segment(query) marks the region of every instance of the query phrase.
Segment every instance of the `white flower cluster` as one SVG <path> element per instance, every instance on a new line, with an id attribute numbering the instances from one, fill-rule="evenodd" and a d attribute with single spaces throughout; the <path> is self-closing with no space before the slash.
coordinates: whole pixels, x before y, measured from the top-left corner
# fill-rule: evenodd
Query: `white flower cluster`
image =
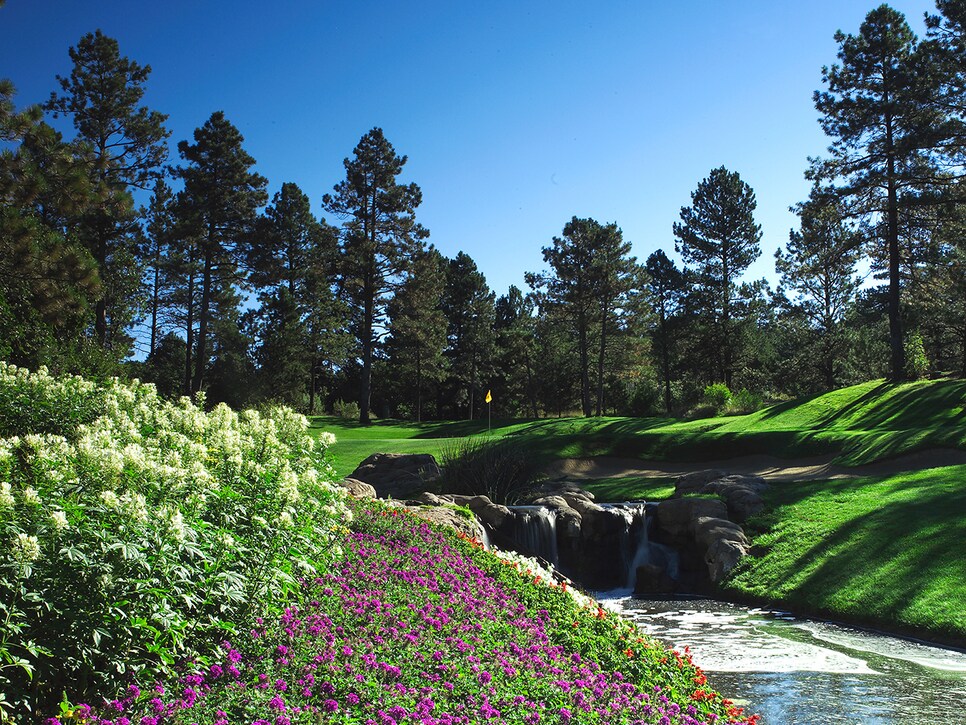
<path id="1" fill-rule="evenodd" d="M 226 516 L 244 529 L 215 538 L 221 548 L 234 549 L 239 535 L 269 542 L 278 529 L 305 531 L 298 540 L 309 560 L 319 559 L 330 536 L 350 518 L 345 491 L 331 482 L 332 471 L 323 454 L 336 439 L 331 434 L 309 435 L 308 419 L 288 408 L 237 413 L 222 403 L 206 414 L 203 397 L 171 403 L 161 399 L 153 385 L 111 380 L 101 388 L 81 378 L 56 378 L 44 370 L 33 373 L 0 362 L 0 396 L 6 391 L 27 407 L 40 401 L 47 407 L 59 398 L 103 413 L 69 428 L 69 436 L 24 431 L 20 436 L 0 440 L 0 513 L 10 511 L 14 531 L 40 536 L 80 536 L 100 517 L 117 537 L 128 527 L 155 532 L 180 546 L 189 540 L 202 541 L 197 528 L 213 525 L 223 530 Z M 72 526 L 63 507 L 68 498 L 96 520 L 79 519 Z M 17 555 L 25 557 L 29 544 L 18 544 Z"/>
<path id="2" fill-rule="evenodd" d="M 37 560 L 40 556 L 41 552 L 39 542 L 37 536 L 18 533 L 14 538 L 12 542 L 12 553 L 14 560 L 22 563 L 26 563 Z"/>

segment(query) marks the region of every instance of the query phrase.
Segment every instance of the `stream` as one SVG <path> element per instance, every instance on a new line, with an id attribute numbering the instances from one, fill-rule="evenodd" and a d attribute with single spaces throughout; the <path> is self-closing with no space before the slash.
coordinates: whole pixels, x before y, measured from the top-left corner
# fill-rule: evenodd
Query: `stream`
<path id="1" fill-rule="evenodd" d="M 751 608 L 713 600 L 645 600 L 632 598 L 615 593 L 601 595 L 603 604 L 634 621 L 641 629 L 681 652 L 688 645 L 695 663 L 707 673 L 710 685 L 751 712 L 759 713 L 767 725 L 819 725 L 839 723 L 870 725 L 906 723 L 946 725 L 966 722 L 966 653 L 815 620 L 795 618 L 785 612 Z"/>

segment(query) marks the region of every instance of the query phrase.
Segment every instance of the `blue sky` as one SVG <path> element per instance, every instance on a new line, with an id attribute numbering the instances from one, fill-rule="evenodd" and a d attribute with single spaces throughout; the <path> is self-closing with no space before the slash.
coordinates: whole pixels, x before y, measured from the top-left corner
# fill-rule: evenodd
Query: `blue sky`
<path id="1" fill-rule="evenodd" d="M 747 275 L 775 280 L 773 256 L 796 221 L 787 208 L 807 195 L 806 157 L 823 154 L 828 142 L 818 125 L 811 94 L 821 86 L 821 66 L 835 62 L 835 30 L 855 33 L 875 1 L 817 0 L 790 3 L 771 0 L 656 2 L 650 0 L 587 2 L 390 2 L 262 1 L 9 0 L 0 11 L 0 75 L 16 83 L 20 105 L 45 100 L 55 88 L 55 75 L 70 73 L 69 47 L 96 27 L 118 39 L 122 53 L 153 68 L 145 102 L 168 115 L 173 147 L 219 109 L 241 130 L 272 194 L 287 180 L 300 184 L 320 214 L 321 196 L 343 177 L 342 161 L 368 129 L 380 125 L 399 153 L 410 157 L 402 180 L 421 185 L 424 199 L 417 216 L 443 254 L 470 253 L 499 295 L 512 283 L 524 288 L 523 272 L 543 269 L 541 250 L 573 215 L 618 223 L 641 261 L 659 247 L 674 257 L 672 227 L 699 181 L 720 164 L 738 172 L 757 194 L 763 254 Z M 910 0 L 892 3 L 921 35 L 923 12 L 934 12 L 933 3 Z"/>

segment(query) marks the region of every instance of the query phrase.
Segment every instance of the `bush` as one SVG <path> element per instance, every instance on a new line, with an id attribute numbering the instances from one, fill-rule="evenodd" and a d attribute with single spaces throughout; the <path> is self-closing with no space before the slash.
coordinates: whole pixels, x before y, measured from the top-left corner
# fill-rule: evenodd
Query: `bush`
<path id="1" fill-rule="evenodd" d="M 359 405 L 355 402 L 345 402 L 340 398 L 333 403 L 333 414 L 337 417 L 349 420 L 359 420 L 360 414 L 360 410 Z"/>
<path id="2" fill-rule="evenodd" d="M 489 441 L 478 438 L 463 438 L 444 449 L 441 456 L 441 474 L 439 484 L 443 492 L 467 495 L 486 495 L 493 503 L 508 504 L 516 503 L 524 493 L 540 479 L 540 465 L 533 454 L 524 445 L 514 441 Z"/>
<path id="3" fill-rule="evenodd" d="M 208 413 L 185 398 L 176 403 L 161 401 L 153 385 L 112 382 L 101 388 L 3 366 L 0 370 L 0 391 L 19 390 L 18 410 L 10 412 L 11 396 L 2 399 L 3 415 L 17 414 L 24 425 L 17 436 L 0 439 L 0 656 L 0 691 L 20 709 L 8 713 L 17 722 L 33 713 L 52 712 L 65 690 L 74 701 L 92 692 L 115 692 L 134 672 L 163 673 L 175 663 L 199 657 L 228 632 L 246 629 L 255 619 L 279 607 L 298 590 L 297 578 L 324 568 L 346 515 L 345 492 L 331 483 L 323 447 L 307 434 L 308 420 L 286 408 L 238 414 L 221 404 Z M 99 400 L 104 413 L 88 423 L 91 405 L 70 403 L 69 410 L 52 419 L 47 404 L 62 392 L 72 401 Z"/>
<path id="4" fill-rule="evenodd" d="M 929 372 L 929 361 L 926 354 L 924 342 L 922 336 L 917 332 L 910 335 L 905 344 L 906 372 L 907 377 L 912 380 L 916 380 L 926 378 Z"/>
<path id="5" fill-rule="evenodd" d="M 727 385 L 723 383 L 715 383 L 705 387 L 703 393 L 703 403 L 708 406 L 712 406 L 718 411 L 722 410 L 727 403 L 731 400 L 732 394 Z"/>
<path id="6" fill-rule="evenodd" d="M 763 400 L 761 396 L 746 389 L 741 389 L 724 405 L 723 412 L 727 415 L 742 415 L 755 412 L 763 407 Z"/>

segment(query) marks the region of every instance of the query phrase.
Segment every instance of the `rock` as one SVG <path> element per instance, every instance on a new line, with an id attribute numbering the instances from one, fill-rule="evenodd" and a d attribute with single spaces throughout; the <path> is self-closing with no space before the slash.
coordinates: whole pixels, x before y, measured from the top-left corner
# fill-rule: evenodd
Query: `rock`
<path id="1" fill-rule="evenodd" d="M 705 493 L 705 488 L 708 483 L 720 479 L 728 474 L 718 469 L 708 469 L 684 474 L 676 479 L 674 498 L 682 497 L 688 494 Z"/>
<path id="2" fill-rule="evenodd" d="M 440 471 L 434 456 L 427 454 L 403 454 L 375 453 L 364 460 L 349 477 L 372 485 L 380 498 L 405 498 L 411 494 L 423 490 L 439 477 Z"/>
<path id="3" fill-rule="evenodd" d="M 741 524 L 764 509 L 762 494 L 769 486 L 762 477 L 752 475 L 730 474 L 715 470 L 709 470 L 684 475 L 678 478 L 675 485 L 675 499 L 690 493 L 716 494 L 722 497 L 727 505 L 730 518 Z"/>
<path id="4" fill-rule="evenodd" d="M 440 506 L 449 503 L 454 503 L 451 497 L 444 495 L 437 495 L 430 492 L 422 492 L 414 497 L 415 501 L 421 504 L 435 506 Z"/>
<path id="5" fill-rule="evenodd" d="M 484 537 L 484 533 L 479 521 L 467 517 L 454 509 L 443 507 L 426 507 L 417 506 L 408 508 L 416 515 L 429 522 L 448 526 L 472 538 L 482 541 Z"/>
<path id="6" fill-rule="evenodd" d="M 362 499 L 372 499 L 376 498 L 376 489 L 371 485 L 362 481 L 350 477 L 338 482 L 338 485 L 348 490 L 351 497 Z"/>
<path id="7" fill-rule="evenodd" d="M 484 496 L 476 496 L 468 499 L 465 504 L 487 528 L 494 531 L 501 531 L 507 523 L 513 516 L 512 512 L 505 506 L 492 503 L 488 497 Z"/>
<path id="8" fill-rule="evenodd" d="M 735 540 L 722 538 L 714 541 L 709 547 L 705 556 L 705 561 L 708 567 L 709 576 L 712 582 L 717 583 L 748 553 L 747 545 Z"/>
<path id="9" fill-rule="evenodd" d="M 703 517 L 726 519 L 728 515 L 727 507 L 724 502 L 717 499 L 709 499 L 693 497 L 666 500 L 655 506 L 658 526 L 667 534 L 672 537 L 682 538 L 691 535 L 693 531 L 693 522 Z"/>
<path id="10" fill-rule="evenodd" d="M 693 530 L 695 541 L 705 547 L 710 547 L 716 540 L 732 540 L 747 546 L 748 541 L 741 526 L 727 519 L 707 517 L 700 517 L 693 522 Z"/>
<path id="11" fill-rule="evenodd" d="M 637 567 L 635 575 L 635 584 L 633 590 L 635 595 L 660 594 L 669 594 L 675 592 L 675 582 L 669 575 L 665 567 L 658 564 L 647 563 Z"/>

